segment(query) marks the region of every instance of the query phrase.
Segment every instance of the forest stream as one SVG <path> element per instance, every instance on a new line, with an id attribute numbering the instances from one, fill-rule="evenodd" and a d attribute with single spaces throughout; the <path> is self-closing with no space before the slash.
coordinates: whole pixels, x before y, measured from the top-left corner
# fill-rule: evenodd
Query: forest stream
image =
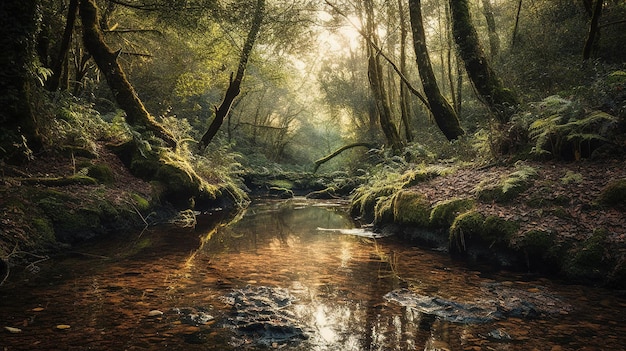
<path id="1" fill-rule="evenodd" d="M 219 226 L 198 224 L 195 229 L 163 227 L 123 235 L 73 248 L 70 254 L 42 262 L 15 276 L 0 289 L 0 346 L 4 350 L 224 350 L 259 349 L 316 350 L 626 350 L 626 297 L 623 292 L 567 284 L 523 274 L 472 269 L 443 253 L 409 246 L 392 237 L 380 237 L 366 227 L 362 228 L 348 216 L 345 202 L 296 199 L 256 201 L 241 215 Z"/>

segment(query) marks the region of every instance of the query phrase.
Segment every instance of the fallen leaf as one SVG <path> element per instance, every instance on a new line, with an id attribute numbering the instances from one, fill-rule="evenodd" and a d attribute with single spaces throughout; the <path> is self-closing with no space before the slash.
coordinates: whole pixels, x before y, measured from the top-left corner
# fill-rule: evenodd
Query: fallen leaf
<path id="1" fill-rule="evenodd" d="M 158 310 L 151 310 L 148 314 L 148 316 L 159 316 L 163 315 L 163 312 Z"/>
<path id="2" fill-rule="evenodd" d="M 14 334 L 22 332 L 22 330 L 21 329 L 7 326 L 5 326 L 4 329 L 11 333 L 15 333 Z"/>
<path id="3" fill-rule="evenodd" d="M 69 329 L 72 327 L 69 325 L 64 324 L 60 324 L 56 326 L 56 329 L 62 330 Z"/>
<path id="4" fill-rule="evenodd" d="M 32 311 L 37 312 L 43 311 L 45 309 L 42 307 L 35 307 L 37 308 L 33 308 Z"/>

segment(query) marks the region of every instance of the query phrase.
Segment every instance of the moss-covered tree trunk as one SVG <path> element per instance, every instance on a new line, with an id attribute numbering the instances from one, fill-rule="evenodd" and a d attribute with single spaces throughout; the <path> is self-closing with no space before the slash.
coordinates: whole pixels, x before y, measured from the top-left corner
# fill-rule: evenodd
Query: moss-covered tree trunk
<path id="1" fill-rule="evenodd" d="M 402 142 L 399 134 L 393 122 L 392 113 L 384 82 L 384 77 L 379 55 L 374 48 L 378 47 L 372 0 L 364 0 L 365 14 L 365 31 L 369 44 L 367 47 L 368 61 L 368 76 L 370 88 L 376 105 L 380 125 L 388 145 L 395 151 L 402 149 Z"/>
<path id="2" fill-rule="evenodd" d="M 453 140 L 457 139 L 465 133 L 461 127 L 456 113 L 452 107 L 441 93 L 437 84 L 435 76 L 427 50 L 421 10 L 421 0 L 409 0 L 409 7 L 410 18 L 413 35 L 413 41 L 419 73 L 423 88 L 430 107 L 430 110 L 438 126 L 448 140 Z"/>
<path id="3" fill-rule="evenodd" d="M 38 29 L 38 11 L 40 4 L 39 0 L 3 0 L 0 9 L 0 44 L 2 50 L 0 57 L 0 120 L 0 160 L 19 162 L 27 158 L 30 150 L 37 151 L 42 145 L 38 122 L 33 111 L 32 104 L 36 97 L 37 92 L 34 86 L 35 79 L 32 75 L 35 70 L 36 40 Z"/>
<path id="4" fill-rule="evenodd" d="M 491 0 L 482 0 L 483 8 L 483 13 L 485 17 L 487 25 L 489 37 L 490 49 L 490 55 L 493 60 L 499 55 L 500 47 L 500 43 L 498 35 L 496 28 L 495 20 L 491 3 Z"/>
<path id="5" fill-rule="evenodd" d="M 459 53 L 464 62 L 466 70 L 476 90 L 492 112 L 501 123 L 507 123 L 514 112 L 519 102 L 515 94 L 504 86 L 490 65 L 479 40 L 478 35 L 472 23 L 469 9 L 468 0 L 450 0 L 449 2 L 451 11 L 453 32 L 456 43 L 458 47 Z"/>
<path id="6" fill-rule="evenodd" d="M 170 147 L 176 147 L 176 142 L 170 132 L 166 130 L 158 123 L 154 119 L 145 108 L 125 74 L 117 59 L 119 52 L 113 52 L 105 42 L 99 24 L 99 16 L 95 0 L 81 0 L 79 8 L 81 20 L 83 25 L 83 39 L 85 47 L 93 57 L 99 69 L 104 75 L 111 90 L 120 108 L 126 112 L 126 121 L 131 125 L 145 128 L 164 140 Z"/>
<path id="7" fill-rule="evenodd" d="M 400 103 L 401 119 L 403 123 L 406 141 L 410 143 L 413 139 L 413 135 L 410 124 L 411 108 L 409 90 L 405 82 L 401 81 L 400 86 Z M 406 77 L 408 74 L 406 59 L 406 45 L 408 34 L 407 22 L 405 13 L 404 0 L 398 0 L 398 4 L 400 35 L 400 72 Z"/>

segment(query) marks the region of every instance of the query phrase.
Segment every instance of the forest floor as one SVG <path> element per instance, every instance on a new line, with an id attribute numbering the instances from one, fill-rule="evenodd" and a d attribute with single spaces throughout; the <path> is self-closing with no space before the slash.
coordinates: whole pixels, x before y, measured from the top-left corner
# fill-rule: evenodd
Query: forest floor
<path id="1" fill-rule="evenodd" d="M 476 199 L 473 210 L 487 217 L 494 216 L 516 225 L 517 229 L 508 239 L 504 246 L 526 252 L 526 261 L 529 255 L 526 247 L 531 233 L 548 233 L 551 241 L 537 256 L 559 256 L 553 260 L 541 261 L 539 270 L 549 270 L 572 281 L 622 287 L 626 266 L 626 160 L 606 160 L 592 161 L 584 160 L 575 162 L 537 161 L 523 161 L 522 165 L 536 172 L 529 186 L 515 196 L 504 201 L 484 199 L 477 194 L 480 188 L 500 183 L 521 167 L 513 165 L 501 165 L 489 167 L 469 166 L 412 186 L 409 190 L 423 194 L 433 207 L 442 201 L 457 198 L 469 198 Z M 608 193 L 614 194 L 611 204 L 602 198 Z M 617 190 L 607 191 L 610 185 L 620 184 Z M 544 267 L 551 264 L 559 267 Z"/>

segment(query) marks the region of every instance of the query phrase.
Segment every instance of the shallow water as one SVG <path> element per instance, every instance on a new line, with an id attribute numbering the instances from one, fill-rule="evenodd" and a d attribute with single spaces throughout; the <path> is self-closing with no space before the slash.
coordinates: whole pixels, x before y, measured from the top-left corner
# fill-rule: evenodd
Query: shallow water
<path id="1" fill-rule="evenodd" d="M 69 256 L 39 263 L 37 273 L 15 274 L 0 290 L 0 327 L 19 328 L 19 333 L 0 329 L 0 346 L 5 350 L 230 350 L 249 349 L 332 350 L 626 350 L 626 299 L 621 292 L 559 283 L 520 274 L 472 270 L 440 253 L 413 247 L 390 238 L 377 238 L 366 228 L 357 228 L 346 213 L 345 204 L 294 199 L 285 201 L 262 201 L 252 204 L 244 215 L 223 226 L 192 230 L 165 227 L 114 238 L 78 248 Z M 510 302 L 526 307 L 529 301 L 537 305 L 538 314 L 490 313 Z M 486 320 L 449 318 L 455 305 L 467 307 L 463 313 L 480 313 Z M 437 311 L 414 301 L 445 301 Z M 399 298 L 388 298 L 393 290 Z"/>

